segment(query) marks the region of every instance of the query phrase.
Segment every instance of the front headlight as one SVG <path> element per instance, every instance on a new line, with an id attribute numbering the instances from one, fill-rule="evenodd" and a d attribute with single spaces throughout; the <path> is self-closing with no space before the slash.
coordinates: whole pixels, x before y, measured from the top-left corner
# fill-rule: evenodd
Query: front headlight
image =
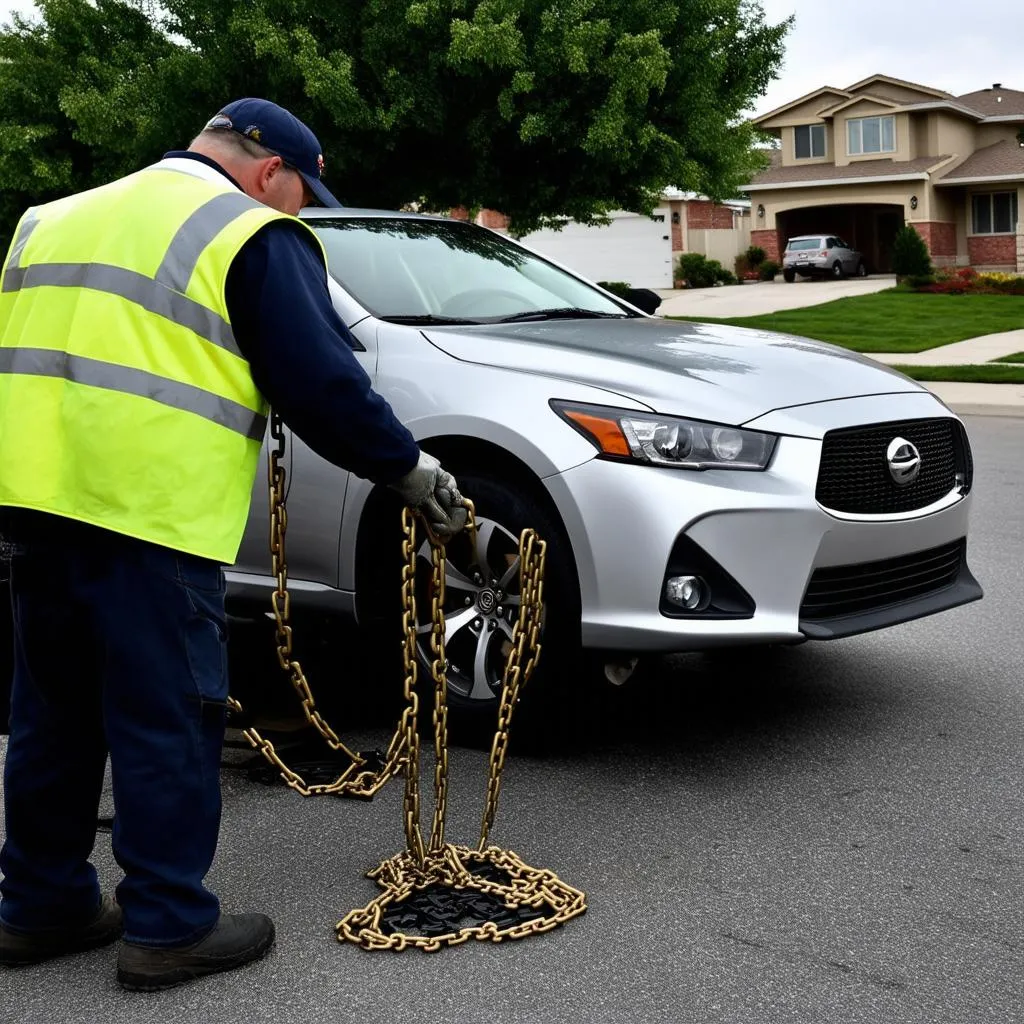
<path id="1" fill-rule="evenodd" d="M 697 470 L 713 469 L 764 470 L 770 461 L 777 439 L 776 435 L 705 422 L 552 400 L 550 404 L 555 412 L 591 441 L 602 455 L 608 458 L 642 462 L 647 464 Z"/>

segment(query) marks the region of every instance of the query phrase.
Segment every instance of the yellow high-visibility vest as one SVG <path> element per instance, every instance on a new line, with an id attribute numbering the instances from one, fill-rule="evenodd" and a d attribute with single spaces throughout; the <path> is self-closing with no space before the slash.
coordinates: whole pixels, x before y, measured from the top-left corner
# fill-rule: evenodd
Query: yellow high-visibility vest
<path id="1" fill-rule="evenodd" d="M 196 160 L 169 159 L 107 185 L 29 210 L 20 221 L 0 277 L 0 505 L 40 510 L 227 564 L 235 560 L 244 530 L 268 410 L 234 338 L 225 299 L 226 274 L 241 246 L 266 224 L 279 219 L 302 223 L 241 194 L 223 175 Z"/>

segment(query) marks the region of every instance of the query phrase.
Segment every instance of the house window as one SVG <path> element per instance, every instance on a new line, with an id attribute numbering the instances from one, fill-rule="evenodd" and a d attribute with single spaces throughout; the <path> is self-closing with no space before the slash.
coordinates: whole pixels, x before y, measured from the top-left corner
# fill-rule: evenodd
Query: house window
<path id="1" fill-rule="evenodd" d="M 850 155 L 895 152 L 895 116 L 850 119 L 847 121 L 848 135 L 848 151 Z"/>
<path id="2" fill-rule="evenodd" d="M 812 125 L 803 125 L 795 127 L 795 158 L 802 159 L 825 156 L 825 127 L 822 123 Z"/>
<path id="3" fill-rule="evenodd" d="M 1018 197 L 1016 191 L 976 194 L 972 196 L 972 228 L 974 234 L 1012 234 L 1016 232 L 1018 219 Z"/>

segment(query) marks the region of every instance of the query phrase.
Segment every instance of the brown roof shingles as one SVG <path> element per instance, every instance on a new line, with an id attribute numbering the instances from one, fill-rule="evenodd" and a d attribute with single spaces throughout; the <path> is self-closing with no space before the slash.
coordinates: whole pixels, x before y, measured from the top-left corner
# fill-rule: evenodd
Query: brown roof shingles
<path id="1" fill-rule="evenodd" d="M 911 173 L 920 173 L 950 158 L 950 156 L 928 156 L 906 161 L 895 161 L 891 159 L 883 159 L 855 162 L 845 166 L 837 166 L 831 163 L 788 166 L 772 166 L 754 177 L 751 183 L 761 185 L 805 182 L 852 178 L 884 178 Z"/>
<path id="2" fill-rule="evenodd" d="M 939 179 L 939 184 L 946 178 L 952 180 L 966 178 L 1002 177 L 1013 175 L 1024 179 L 1024 148 L 1011 140 L 1003 140 L 977 151 L 965 161 L 949 171 Z"/>
<path id="3" fill-rule="evenodd" d="M 959 103 L 987 116 L 1014 115 L 1024 114 L 1024 92 L 1015 90 L 1002 88 L 994 89 L 989 88 L 956 97 Z"/>

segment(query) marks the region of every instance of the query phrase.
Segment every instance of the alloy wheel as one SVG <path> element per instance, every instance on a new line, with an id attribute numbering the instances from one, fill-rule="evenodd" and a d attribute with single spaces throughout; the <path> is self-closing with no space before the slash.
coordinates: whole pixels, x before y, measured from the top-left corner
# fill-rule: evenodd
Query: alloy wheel
<path id="1" fill-rule="evenodd" d="M 504 668 L 520 606 L 518 538 L 495 520 L 478 517 L 478 536 L 475 550 L 467 535 L 462 535 L 447 547 L 444 611 L 449 694 L 479 706 L 496 701 L 500 696 Z M 421 666 L 428 669 L 433 660 L 430 641 L 431 627 L 431 547 L 425 540 L 417 552 L 417 648 Z"/>

